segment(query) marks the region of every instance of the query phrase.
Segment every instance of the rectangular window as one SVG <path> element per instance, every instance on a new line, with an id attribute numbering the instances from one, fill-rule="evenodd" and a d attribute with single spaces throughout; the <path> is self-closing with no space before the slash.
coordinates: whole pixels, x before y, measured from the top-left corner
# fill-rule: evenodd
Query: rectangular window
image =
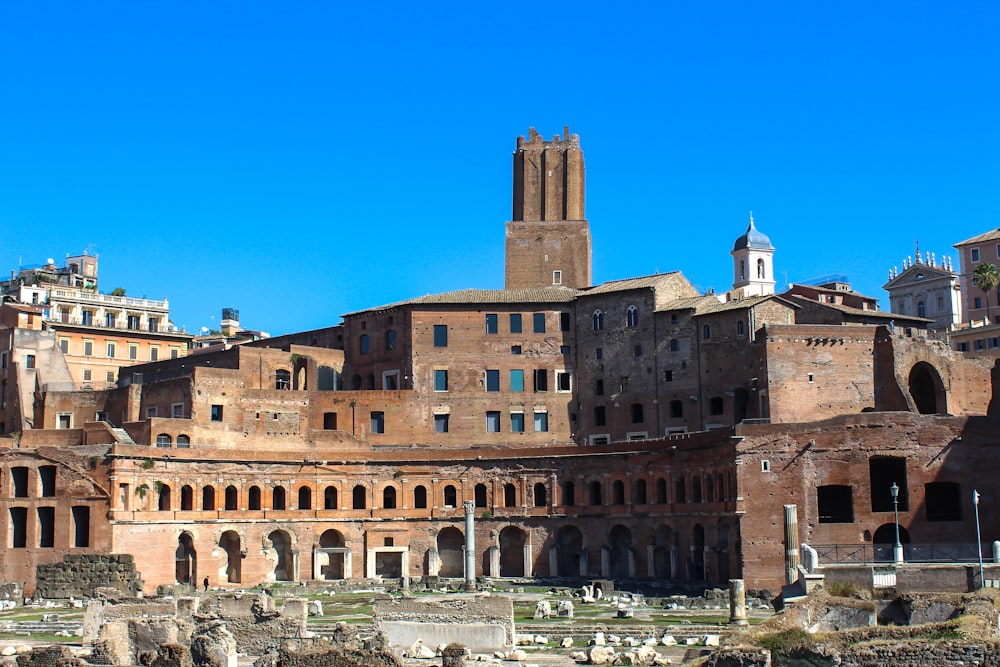
<path id="1" fill-rule="evenodd" d="M 170 350 L 170 358 L 172 359 L 176 359 L 178 358 L 180 354 L 180 350 L 179 349 L 175 347 L 171 347 Z"/>
<path id="2" fill-rule="evenodd" d="M 114 343 L 107 343 L 107 354 L 108 358 L 114 358 L 115 356 L 116 348 Z"/>
<path id="3" fill-rule="evenodd" d="M 370 413 L 370 433 L 377 434 L 381 434 L 385 432 L 384 412 L 378 411 L 374 411 Z"/>
<path id="4" fill-rule="evenodd" d="M 534 432 L 548 432 L 548 417 L 547 413 L 536 412 L 534 415 Z"/>
<path id="5" fill-rule="evenodd" d="M 534 313 L 533 316 L 533 329 L 534 333 L 546 333 L 545 313 Z"/>
<path id="6" fill-rule="evenodd" d="M 665 370 L 664 373 L 664 380 L 665 382 L 669 382 L 673 381 L 674 377 L 673 372 L 672 370 Z"/>
<path id="7" fill-rule="evenodd" d="M 571 318 L 570 313 L 562 312 L 560 315 L 560 331 L 566 332 L 571 330 Z"/>
<path id="8" fill-rule="evenodd" d="M 368 354 L 370 350 L 369 336 L 366 334 L 362 334 L 359 339 L 359 354 Z"/>
<path id="9" fill-rule="evenodd" d="M 564 371 L 556 371 L 556 391 L 561 392 L 567 392 L 571 391 L 571 373 Z"/>
<path id="10" fill-rule="evenodd" d="M 25 367 L 29 369 L 35 368 L 35 355 L 31 354 L 27 354 L 25 358 Z"/>
<path id="11" fill-rule="evenodd" d="M 565 356 L 567 356 L 571 354 L 571 346 L 567 345 L 564 345 L 560 346 L 560 353 Z"/>
<path id="12" fill-rule="evenodd" d="M 435 414 L 434 417 L 435 433 L 447 433 L 449 430 L 449 414 Z"/>
<path id="13" fill-rule="evenodd" d="M 39 548 L 50 548 L 54 546 L 55 523 L 55 508 L 50 506 L 37 507 L 38 532 Z"/>
<path id="14" fill-rule="evenodd" d="M 606 425 L 606 411 L 605 406 L 594 406 L 594 426 L 602 426 Z"/>
<path id="15" fill-rule="evenodd" d="M 635 345 L 634 348 L 633 352 L 633 356 L 637 357 L 641 357 L 642 355 L 642 346 L 641 344 L 639 345 Z"/>
<path id="16" fill-rule="evenodd" d="M 153 362 L 158 361 L 158 348 L 154 346 L 150 348 L 150 361 Z"/>
<path id="17" fill-rule="evenodd" d="M 92 370 L 90 369 L 84 369 L 83 372 L 83 380 L 86 382 L 90 382 L 92 379 Z"/>
<path id="18" fill-rule="evenodd" d="M 434 390 L 440 392 L 444 392 L 448 391 L 448 370 L 434 370 Z"/>
<path id="19" fill-rule="evenodd" d="M 127 328 L 131 330 L 138 330 L 140 327 L 140 317 L 137 315 L 127 315 Z"/>
<path id="20" fill-rule="evenodd" d="M 552 272 L 552 285 L 562 285 L 562 273 L 559 269 Z"/>
<path id="21" fill-rule="evenodd" d="M 511 413 L 511 432 L 516 433 L 524 433 L 524 417 L 523 413 Z"/>
<path id="22" fill-rule="evenodd" d="M 597 379 L 595 383 L 595 395 L 604 395 L 604 379 Z"/>
<path id="23" fill-rule="evenodd" d="M 544 392 L 548 391 L 548 381 L 547 383 L 548 373 L 546 369 L 536 369 L 533 371 L 534 383 L 534 392 Z"/>
<path id="24" fill-rule="evenodd" d="M 500 392 L 500 370 L 486 370 L 486 392 Z"/>
<path id="25" fill-rule="evenodd" d="M 148 322 L 148 330 L 153 333 L 158 332 L 158 317 L 149 317 Z"/>
<path id="26" fill-rule="evenodd" d="M 522 354 L 522 346 L 518 345 L 515 345 L 511 346 L 511 354 L 514 355 L 518 355 Z"/>
<path id="27" fill-rule="evenodd" d="M 93 315 L 94 315 L 93 311 L 87 310 L 82 310 L 82 324 L 88 326 L 92 325 L 93 321 Z"/>
<path id="28" fill-rule="evenodd" d="M 603 359 L 603 348 L 599 347 L 595 349 L 595 357 L 598 361 Z"/>
<path id="29" fill-rule="evenodd" d="M 219 404 L 211 405 L 211 421 L 223 421 L 223 406 Z"/>
<path id="30" fill-rule="evenodd" d="M 40 492 L 42 497 L 55 497 L 56 493 L 56 466 L 38 466 L 38 473 L 39 481 L 41 489 Z"/>
<path id="31" fill-rule="evenodd" d="M 971 262 L 980 262 L 980 252 L 979 248 L 971 248 Z"/>
<path id="32" fill-rule="evenodd" d="M 979 309 L 983 307 L 982 304 L 982 298 L 980 297 L 975 297 L 974 300 L 974 308 Z"/>
<path id="33" fill-rule="evenodd" d="M 152 407 L 147 407 L 146 411 L 146 415 L 147 419 L 149 418 L 153 418 L 157 417 L 158 413 L 157 406 L 150 406 Z"/>
<path id="34" fill-rule="evenodd" d="M 496 433 L 500 432 L 500 412 L 496 411 L 488 411 L 486 414 L 486 431 L 492 433 Z"/>
<path id="35" fill-rule="evenodd" d="M 433 333 L 434 341 L 434 347 L 448 347 L 448 330 L 447 325 L 434 325 Z"/>
<path id="36" fill-rule="evenodd" d="M 5 351 L 0 354 L 0 368 L 5 369 L 7 368 L 8 357 L 8 353 Z"/>
<path id="37" fill-rule="evenodd" d="M 519 369 L 510 370 L 510 392 L 524 392 L 524 371 Z"/>
<path id="38" fill-rule="evenodd" d="M 106 380 L 108 383 L 112 383 L 116 380 L 115 379 L 114 371 L 107 371 L 106 374 Z"/>
<path id="39" fill-rule="evenodd" d="M 57 429 L 68 429 L 72 428 L 72 413 L 57 413 Z"/>
<path id="40" fill-rule="evenodd" d="M 509 315 L 510 333 L 522 333 L 522 315 L 518 313 L 513 313 Z"/>
<path id="41" fill-rule="evenodd" d="M 137 360 L 138 356 L 138 346 L 134 345 L 129 345 L 129 360 Z"/>
<path id="42" fill-rule="evenodd" d="M 90 537 L 90 508 L 87 506 L 73 506 L 71 509 L 71 514 L 73 526 L 73 546 L 78 548 L 89 547 Z"/>
<path id="43" fill-rule="evenodd" d="M 69 339 L 60 339 L 59 344 L 60 349 L 63 354 L 67 354 L 69 347 Z"/>
<path id="44" fill-rule="evenodd" d="M 9 546 L 13 548 L 26 548 L 27 544 L 27 508 L 23 507 L 11 507 L 9 510 L 10 517 L 9 530 Z"/>
<path id="45" fill-rule="evenodd" d="M 899 457 L 873 457 L 869 459 L 871 503 L 872 512 L 894 512 L 894 501 L 898 503 L 898 511 L 903 512 L 908 511 L 908 499 L 906 469 L 906 459 Z M 894 484 L 897 495 L 895 499 L 892 494 Z"/>
<path id="46" fill-rule="evenodd" d="M 171 417 L 177 419 L 184 417 L 184 403 L 173 403 L 171 406 Z"/>
<path id="47" fill-rule="evenodd" d="M 486 314 L 485 316 L 486 334 L 498 334 L 498 315 L 494 313 L 495 314 Z"/>
<path id="48" fill-rule="evenodd" d="M 323 426 L 324 430 L 337 430 L 337 412 L 325 412 L 323 415 Z"/>

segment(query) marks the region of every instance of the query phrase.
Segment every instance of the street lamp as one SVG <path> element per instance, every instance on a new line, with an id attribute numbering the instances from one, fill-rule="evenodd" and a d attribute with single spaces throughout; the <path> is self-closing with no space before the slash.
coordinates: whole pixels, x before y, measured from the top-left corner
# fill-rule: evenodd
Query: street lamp
<path id="1" fill-rule="evenodd" d="M 976 541 L 979 569 L 979 581 L 978 588 L 984 588 L 983 567 L 983 562 L 981 544 L 980 524 L 978 507 L 979 505 L 980 495 L 977 490 L 973 490 L 973 501 L 975 510 L 976 530 Z"/>
<path id="2" fill-rule="evenodd" d="M 895 565 L 903 564 L 903 548 L 900 540 L 898 506 L 899 487 L 893 481 L 890 490 L 893 500 L 895 523 L 895 543 L 893 553 L 893 558 Z"/>

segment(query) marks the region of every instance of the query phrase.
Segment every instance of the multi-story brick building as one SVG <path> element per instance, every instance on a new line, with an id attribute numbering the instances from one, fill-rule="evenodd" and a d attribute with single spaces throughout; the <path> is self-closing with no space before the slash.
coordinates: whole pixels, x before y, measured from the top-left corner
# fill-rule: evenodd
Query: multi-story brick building
<path id="1" fill-rule="evenodd" d="M 785 579 L 782 505 L 797 504 L 806 542 L 871 548 L 885 542 L 887 485 L 898 482 L 908 498 L 902 514 L 908 541 L 954 541 L 969 533 L 971 516 L 955 506 L 973 484 L 988 498 L 1000 498 L 1000 486 L 988 472 L 995 421 L 990 362 L 954 352 L 922 336 L 921 319 L 896 329 L 840 309 L 836 323 L 822 323 L 803 295 L 740 294 L 738 267 L 729 300 L 700 294 L 677 272 L 590 285 L 589 241 L 577 245 L 552 268 L 549 246 L 562 245 L 565 221 L 583 222 L 581 154 L 575 137 L 559 156 L 568 175 L 556 189 L 515 184 L 514 220 L 533 217 L 532 242 L 522 246 L 508 230 L 508 288 L 432 295 L 344 315 L 344 324 L 136 366 L 111 389 L 71 392 L 39 387 L 32 426 L 0 452 L 0 540 L 10 548 L 0 566 L 3 578 L 33 582 L 35 567 L 72 552 L 133 553 L 147 588 L 208 578 L 213 585 L 252 585 L 275 580 L 463 577 L 466 502 L 475 513 L 475 576 L 600 576 L 704 584 L 742 575 L 753 588 L 778 587 Z M 552 192 L 558 216 L 528 215 L 527 192 Z M 533 136 L 528 143 L 548 162 L 553 145 Z M 1000 521 L 985 517 L 984 536 L 1000 535 Z M 563 271 L 563 285 L 552 285 L 555 270 Z"/>

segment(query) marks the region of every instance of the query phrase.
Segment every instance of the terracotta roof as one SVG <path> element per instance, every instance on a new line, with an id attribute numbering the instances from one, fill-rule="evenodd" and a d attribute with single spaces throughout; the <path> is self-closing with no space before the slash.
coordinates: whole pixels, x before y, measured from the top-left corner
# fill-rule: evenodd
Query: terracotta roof
<path id="1" fill-rule="evenodd" d="M 1000 240 L 1000 228 L 998 228 L 953 245 L 954 247 L 958 247 L 970 244 L 996 240 Z"/>
<path id="2" fill-rule="evenodd" d="M 747 309 L 769 300 L 779 301 L 793 308 L 797 309 L 801 307 L 777 295 L 765 295 L 733 300 L 726 302 L 718 302 L 711 304 L 707 304 L 697 310 L 697 315 Z"/>
<path id="3" fill-rule="evenodd" d="M 679 310 L 694 310 L 699 313 L 705 306 L 709 306 L 714 303 L 718 303 L 718 299 L 710 295 L 704 295 L 702 296 L 690 297 L 673 300 L 666 303 L 656 309 L 657 312 L 665 312 Z"/>
<path id="4" fill-rule="evenodd" d="M 666 278 L 682 277 L 678 271 L 666 272 L 649 276 L 638 277 L 606 282 L 599 285 L 584 289 L 580 293 L 581 296 L 656 287 Z"/>
<path id="5" fill-rule="evenodd" d="M 840 304 L 835 304 L 825 303 L 808 299 L 799 295 L 788 295 L 792 299 L 801 299 L 810 303 L 835 310 L 847 314 L 865 316 L 873 319 L 892 320 L 901 320 L 928 323 L 932 323 L 935 321 L 930 319 L 877 310 L 860 309 Z"/>
<path id="6" fill-rule="evenodd" d="M 467 289 L 429 295 L 344 314 L 343 318 L 370 312 L 384 311 L 410 305 L 445 305 L 492 304 L 551 303 L 569 303 L 580 294 L 577 290 L 566 287 L 547 287 L 543 288 L 503 290 L 487 290 Z"/>

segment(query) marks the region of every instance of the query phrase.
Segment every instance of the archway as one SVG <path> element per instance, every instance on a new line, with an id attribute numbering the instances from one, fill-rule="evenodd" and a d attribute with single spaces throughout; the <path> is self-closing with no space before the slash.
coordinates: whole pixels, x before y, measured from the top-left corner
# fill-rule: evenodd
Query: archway
<path id="1" fill-rule="evenodd" d="M 225 531 L 220 538 L 219 546 L 226 552 L 226 563 L 224 567 L 220 569 L 219 577 L 221 582 L 230 583 L 241 583 L 241 541 L 239 535 L 234 531 Z"/>
<path id="2" fill-rule="evenodd" d="M 623 525 L 616 525 L 611 529 L 608 539 L 608 544 L 610 552 L 610 564 L 609 575 L 611 579 L 626 579 L 631 578 L 635 575 L 630 570 L 632 539 L 631 531 Z"/>
<path id="3" fill-rule="evenodd" d="M 501 531 L 499 536 L 500 556 L 500 577 L 525 577 L 525 568 L 524 549 L 527 539 L 526 532 L 517 527 L 509 526 Z"/>
<path id="4" fill-rule="evenodd" d="M 275 530 L 268 535 L 271 544 L 270 548 L 265 548 L 265 555 L 269 564 L 269 575 L 273 574 L 273 581 L 294 581 L 294 564 L 291 538 L 288 533 L 282 530 Z"/>
<path id="5" fill-rule="evenodd" d="M 662 525 L 656 528 L 653 537 L 653 576 L 657 579 L 671 579 L 673 574 L 670 550 L 673 537 L 673 531 L 671 527 Z"/>
<path id="6" fill-rule="evenodd" d="M 464 549 L 465 539 L 463 534 L 459 529 L 452 527 L 446 527 L 439 532 L 437 538 L 437 546 L 440 562 L 439 576 L 459 578 L 464 576 Z"/>
<path id="7" fill-rule="evenodd" d="M 318 569 L 320 578 L 327 580 L 345 579 L 346 542 L 342 533 L 334 529 L 330 529 L 323 532 L 318 543 L 321 550 L 328 550 L 321 554 Z"/>
<path id="8" fill-rule="evenodd" d="M 581 576 L 581 560 L 584 552 L 582 532 L 576 526 L 566 525 L 559 528 L 556 538 L 558 575 L 562 577 L 574 577 Z"/>
<path id="9" fill-rule="evenodd" d="M 894 549 L 896 538 L 896 523 L 887 523 L 880 526 L 873 535 L 872 540 L 874 551 L 875 561 L 892 561 L 894 556 Z M 910 537 L 906 528 L 901 525 L 899 527 L 899 539 L 901 544 L 906 545 L 910 543 Z M 908 550 L 904 547 L 904 557 Z"/>
<path id="10" fill-rule="evenodd" d="M 919 414 L 947 414 L 946 394 L 943 381 L 936 368 L 926 362 L 918 362 L 911 370 L 909 377 L 909 391 Z"/>
<path id="11" fill-rule="evenodd" d="M 191 534 L 185 531 L 178 537 L 178 545 L 175 554 L 175 578 L 178 583 L 197 585 L 197 563 L 196 552 Z"/>

